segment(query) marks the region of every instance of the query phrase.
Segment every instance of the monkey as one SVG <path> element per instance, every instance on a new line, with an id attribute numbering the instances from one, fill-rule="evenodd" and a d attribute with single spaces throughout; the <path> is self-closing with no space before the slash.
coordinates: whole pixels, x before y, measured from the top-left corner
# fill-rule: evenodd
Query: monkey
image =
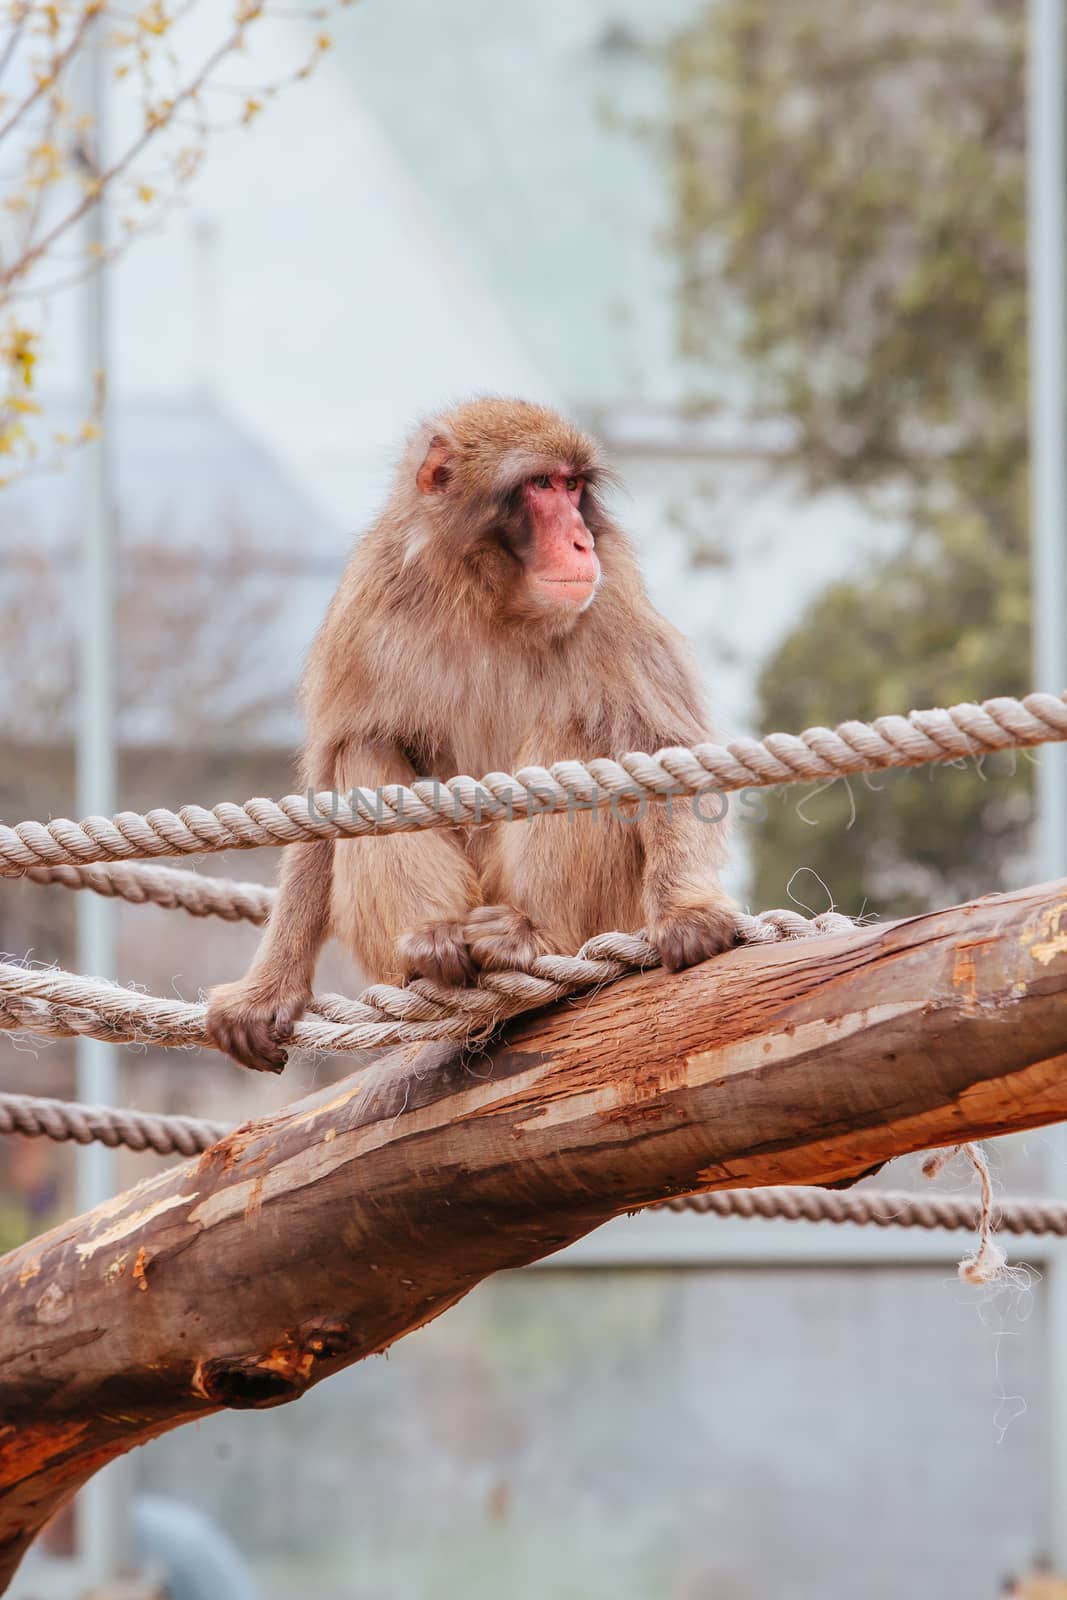
<path id="1" fill-rule="evenodd" d="M 306 664 L 302 688 L 307 732 L 301 775 L 307 788 L 339 792 L 461 772 L 472 774 L 693 743 L 709 735 L 702 690 L 688 646 L 648 599 L 631 543 L 604 505 L 609 474 L 597 444 L 552 410 L 525 401 L 485 398 L 465 402 L 418 428 L 402 458 L 380 519 L 357 541 Z M 285 850 L 275 906 L 248 974 L 209 993 L 208 1030 L 215 1045 L 249 1068 L 279 1071 L 311 993 L 318 952 L 331 932 L 345 944 L 368 979 L 399 981 L 421 976 L 446 985 L 470 984 L 480 972 L 521 967 L 543 952 L 573 953 L 596 932 L 644 927 L 664 966 L 677 971 L 719 953 L 735 941 L 738 910 L 719 883 L 725 829 L 691 800 L 675 800 L 628 813 L 590 809 L 508 822 L 292 845 Z"/>

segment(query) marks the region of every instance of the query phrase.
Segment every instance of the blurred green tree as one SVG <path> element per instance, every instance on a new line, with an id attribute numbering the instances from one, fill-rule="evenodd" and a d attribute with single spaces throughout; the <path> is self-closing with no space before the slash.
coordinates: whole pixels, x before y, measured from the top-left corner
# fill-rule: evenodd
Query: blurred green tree
<path id="1" fill-rule="evenodd" d="M 781 730 L 1026 689 L 1028 683 L 1027 388 L 1025 222 L 1025 20 L 1023 0 L 888 0 L 862 7 L 838 0 L 717 0 L 669 49 L 672 88 L 669 136 L 675 190 L 682 351 L 700 370 L 722 370 L 726 355 L 741 357 L 752 413 L 790 421 L 796 446 L 784 467 L 808 491 L 844 484 L 912 530 L 900 549 L 819 595 L 765 666 L 758 685 L 761 726 Z M 899 912 L 1001 886 L 1024 855 L 1031 811 L 1028 762 L 996 759 L 979 772 L 938 770 L 835 785 L 798 806 L 795 790 L 770 801 L 770 823 L 753 831 L 754 901 L 777 904 L 796 866 L 814 867 L 843 909 Z"/>

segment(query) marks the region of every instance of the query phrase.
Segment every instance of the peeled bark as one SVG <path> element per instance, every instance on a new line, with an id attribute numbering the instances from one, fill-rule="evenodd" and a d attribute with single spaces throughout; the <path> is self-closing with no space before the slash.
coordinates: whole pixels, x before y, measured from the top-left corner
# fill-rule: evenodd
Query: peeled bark
<path id="1" fill-rule="evenodd" d="M 275 1406 L 439 1315 L 490 1273 L 549 1255 L 616 1215 L 687 1191 L 845 1180 L 903 1153 L 1037 1126 L 1067 1117 L 1067 881 L 854 933 L 734 952 L 677 976 L 653 971 L 516 1022 L 488 1052 L 467 1061 L 450 1046 L 401 1049 L 276 1115 L 243 1125 L 200 1158 L 170 1168 L 109 1203 L 8 1254 L 0 1267 L 0 1594 L 43 1521 L 104 1462 L 138 1443 L 216 1409 Z"/>

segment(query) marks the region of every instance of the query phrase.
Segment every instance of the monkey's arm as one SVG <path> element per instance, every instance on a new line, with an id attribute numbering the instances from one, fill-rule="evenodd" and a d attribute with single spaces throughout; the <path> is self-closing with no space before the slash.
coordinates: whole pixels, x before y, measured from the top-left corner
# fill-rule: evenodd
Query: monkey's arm
<path id="1" fill-rule="evenodd" d="M 286 1045 L 310 998 L 317 958 L 329 930 L 334 851 L 334 841 L 306 841 L 284 851 L 277 896 L 255 958 L 244 979 L 215 987 L 209 994 L 207 1028 L 216 1045 L 240 1063 L 255 1070 L 280 1070 L 286 1062 Z M 314 788 L 328 788 L 335 782 L 336 751 L 308 751 L 304 764 L 304 774 Z"/>
<path id="2" fill-rule="evenodd" d="M 285 853 L 277 895 L 261 943 L 248 973 L 240 980 L 211 989 L 208 1000 L 207 1030 L 217 1045 L 241 1064 L 256 1070 L 280 1070 L 286 1062 L 286 1044 L 310 997 L 316 961 L 329 927 L 333 841 L 311 841 L 293 845 Z"/>
<path id="3" fill-rule="evenodd" d="M 465 915 L 483 900 L 478 878 L 466 855 L 460 833 L 426 832 L 343 841 L 336 846 L 332 920 L 333 931 L 351 950 L 369 978 L 394 980 L 418 974 L 449 985 L 470 981 L 475 973 L 463 931 Z M 349 745 L 339 764 L 339 787 L 344 794 L 356 785 L 410 784 L 416 775 L 409 761 L 399 751 Z"/>
<path id="4" fill-rule="evenodd" d="M 214 988 L 209 995 L 208 1029 L 216 1043 L 243 1065 L 259 1070 L 278 1070 L 285 1064 L 287 1043 L 311 996 L 316 963 L 324 940 L 332 931 L 349 947 L 370 979 L 419 973 L 450 984 L 468 980 L 473 972 L 462 930 L 464 916 L 482 901 L 478 881 L 457 840 L 437 833 L 344 841 L 313 841 L 288 847 L 283 860 L 278 895 L 257 954 L 245 978 Z M 411 782 L 415 773 L 399 752 L 350 740 L 325 758 L 308 757 L 305 766 L 315 788 L 332 788 L 342 795 L 357 787 Z"/>
<path id="5" fill-rule="evenodd" d="M 737 907 L 718 883 L 718 871 L 725 857 L 725 814 L 720 797 L 675 796 L 664 804 L 650 806 L 648 815 L 640 825 L 645 854 L 642 897 L 647 929 L 665 967 L 674 971 L 695 964 L 733 945 L 737 922 Z"/>

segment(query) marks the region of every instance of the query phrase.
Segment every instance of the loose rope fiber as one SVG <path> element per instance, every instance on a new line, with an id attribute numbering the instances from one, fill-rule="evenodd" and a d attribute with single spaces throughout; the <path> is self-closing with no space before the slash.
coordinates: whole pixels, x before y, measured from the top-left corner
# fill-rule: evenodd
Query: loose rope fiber
<path id="1" fill-rule="evenodd" d="M 552 813 L 647 802 L 714 791 L 719 793 L 978 757 L 988 753 L 1067 739 L 1067 694 L 1033 693 L 1021 701 L 1010 697 L 882 717 L 871 723 L 847 721 L 833 730 L 816 726 L 798 736 L 776 733 L 762 739 L 664 749 L 654 755 L 631 753 L 618 760 L 562 761 L 550 768 L 528 767 L 513 775 L 490 773 L 479 782 L 467 776 L 352 791 L 347 800 L 331 792 L 272 800 L 254 799 L 241 806 L 224 801 L 210 810 L 198 806 L 89 818 L 80 823 L 65 819 L 0 826 L 0 876 L 21 877 L 36 867 L 77 866 L 142 857 L 188 855 L 323 839 L 397 833 L 436 827 L 473 826 Z"/>
<path id="2" fill-rule="evenodd" d="M 995 1282 L 1006 1269 L 1006 1255 L 992 1236 L 993 1198 L 992 1180 L 987 1159 L 979 1143 L 970 1142 L 933 1151 L 923 1162 L 922 1169 L 924 1175 L 932 1180 L 938 1177 L 956 1153 L 964 1153 L 978 1177 L 980 1189 L 980 1220 L 978 1248 L 969 1256 L 959 1263 L 959 1275 L 963 1280 L 976 1284 Z"/>
<path id="3" fill-rule="evenodd" d="M 641 935 L 610 933 L 591 938 L 576 956 L 543 955 L 524 970 L 483 974 L 477 988 L 447 988 L 419 978 L 403 989 L 380 983 L 367 988 L 356 1001 L 333 995 L 318 996 L 294 1031 L 293 1047 L 318 1052 L 358 1052 L 372 1047 L 438 1040 L 483 1041 L 503 1020 L 591 988 L 606 985 L 630 972 L 659 966 L 658 953 Z M 35 968 L 0 962 L 0 1031 L 26 1030 L 49 1037 L 87 1036 L 108 1041 L 175 1047 L 210 1046 L 204 1005 L 153 996 L 100 979 L 89 978 L 52 968 Z M 741 943 L 765 943 L 854 930 L 852 919 L 831 911 L 809 920 L 792 911 L 778 910 L 738 919 Z"/>
<path id="4" fill-rule="evenodd" d="M 770 1186 L 762 1188 L 729 1190 L 683 1196 L 644 1208 L 649 1210 L 696 1213 L 727 1218 L 782 1220 L 953 1231 L 972 1230 L 980 1220 L 981 1204 L 960 1195 L 924 1195 L 905 1191 L 856 1189 L 844 1191 L 804 1186 Z M 189 1117 L 129 1111 L 0 1092 L 0 1135 L 16 1134 L 84 1145 L 94 1141 L 139 1152 L 150 1150 L 162 1156 L 201 1154 L 233 1130 L 227 1124 Z M 1067 1203 L 1033 1199 L 1007 1199 L 993 1205 L 996 1227 L 1003 1234 L 1067 1237 Z M 955 1151 L 937 1152 L 937 1158 L 951 1156 Z"/>

